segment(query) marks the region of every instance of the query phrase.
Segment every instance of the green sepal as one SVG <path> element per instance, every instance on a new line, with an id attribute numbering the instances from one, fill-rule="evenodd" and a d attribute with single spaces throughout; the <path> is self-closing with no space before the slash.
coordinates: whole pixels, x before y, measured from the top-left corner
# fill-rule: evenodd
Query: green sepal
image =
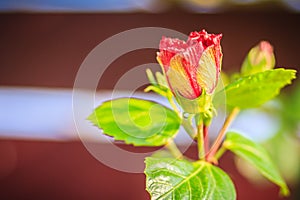
<path id="1" fill-rule="evenodd" d="M 156 93 L 169 99 L 173 97 L 173 95 L 171 91 L 168 86 L 165 76 L 162 73 L 158 72 L 155 73 L 155 77 L 153 73 L 150 69 L 147 69 L 146 72 L 148 79 L 151 85 L 150 85 L 144 89 L 144 92 L 148 92 L 152 91 Z"/>
<path id="2" fill-rule="evenodd" d="M 151 70 L 152 69 L 146 69 L 146 74 L 151 85 L 152 84 L 153 85 L 157 85 L 157 82 Z"/>
<path id="3" fill-rule="evenodd" d="M 188 99 L 184 97 L 178 93 L 176 93 L 176 99 L 177 101 L 184 111 L 191 114 L 204 113 L 208 112 L 212 106 L 212 96 L 206 93 L 204 89 L 201 94 L 198 98 L 194 99 Z"/>
<path id="4" fill-rule="evenodd" d="M 169 98 L 173 96 L 172 92 L 167 88 L 163 86 L 157 85 L 150 85 L 144 89 L 144 92 L 148 92 L 152 91 L 158 94 L 167 98 Z"/>
<path id="5" fill-rule="evenodd" d="M 164 87 L 169 88 L 166 78 L 161 72 L 156 72 L 155 74 L 158 85 L 160 85 Z"/>

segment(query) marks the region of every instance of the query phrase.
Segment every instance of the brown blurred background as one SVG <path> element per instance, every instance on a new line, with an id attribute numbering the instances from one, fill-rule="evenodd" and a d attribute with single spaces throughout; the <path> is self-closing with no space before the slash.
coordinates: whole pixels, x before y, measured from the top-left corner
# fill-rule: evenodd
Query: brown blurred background
<path id="1" fill-rule="evenodd" d="M 95 12 L 91 13 L 79 12 L 47 12 L 43 13 L 39 12 L 18 11 L 2 12 L 0 16 L 0 86 L 24 87 L 67 88 L 72 89 L 76 74 L 83 60 L 94 47 L 110 36 L 129 29 L 148 26 L 163 27 L 176 30 L 186 34 L 195 30 L 205 29 L 210 32 L 223 33 L 222 46 L 224 55 L 223 68 L 227 73 L 238 69 L 249 49 L 261 40 L 269 40 L 274 47 L 278 66 L 299 69 L 300 36 L 300 15 L 296 12 L 290 10 L 280 4 L 272 2 L 266 5 L 234 7 L 219 11 L 214 11 L 205 14 L 193 9 L 187 10 L 177 4 L 159 13 L 151 13 L 147 11 L 123 12 Z M 79 140 L 56 141 L 28 140 L 5 137 L 0 140 L 0 199 L 146 199 L 150 199 L 145 189 L 145 178 L 143 174 L 130 174 L 114 170 L 102 164 L 92 157 Z M 124 73 L 133 67 L 143 63 L 155 62 L 155 49 L 146 49 L 132 52 L 122 56 L 110 65 L 99 83 L 99 89 L 113 89 L 116 82 Z M 225 154 L 229 161 L 221 160 L 221 167 L 229 172 L 237 187 L 238 199 L 278 199 L 278 188 L 273 185 L 262 187 L 252 185 L 238 174 L 233 163 L 231 154 Z M 297 185 L 292 185 L 292 198 L 297 199 Z M 187 154 L 194 155 L 196 149 L 192 147 Z"/>
<path id="2" fill-rule="evenodd" d="M 286 12 L 255 12 L 215 14 L 197 14 L 175 11 L 170 13 L 156 14 L 146 14 L 142 13 L 128 14 L 23 14 L 0 14 L 0 20 L 1 28 L 0 85 L 56 87 L 63 87 L 72 88 L 76 74 L 81 64 L 90 51 L 101 42 L 109 37 L 126 30 L 134 28 L 151 26 L 156 27 L 163 27 L 176 30 L 186 34 L 192 31 L 203 29 L 216 33 L 223 33 L 222 45 L 224 54 L 223 65 L 223 70 L 227 72 L 237 70 L 241 64 L 249 49 L 255 45 L 261 40 L 268 40 L 274 45 L 277 65 L 295 69 L 299 66 L 298 61 L 300 37 L 300 31 L 299 27 L 300 15 Z M 134 66 L 151 62 L 156 62 L 155 55 L 156 50 L 149 50 L 145 49 L 129 53 L 116 60 L 105 73 L 99 84 L 99 89 L 112 89 L 117 79 L 125 72 Z"/>

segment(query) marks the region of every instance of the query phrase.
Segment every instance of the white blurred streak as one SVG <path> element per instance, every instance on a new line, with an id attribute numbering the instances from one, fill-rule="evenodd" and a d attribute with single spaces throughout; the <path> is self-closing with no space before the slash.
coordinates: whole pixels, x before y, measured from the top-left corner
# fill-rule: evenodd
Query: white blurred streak
<path id="1" fill-rule="evenodd" d="M 0 138 L 17 139 L 44 140 L 54 140 L 58 141 L 75 140 L 79 139 L 77 133 L 73 120 L 72 103 L 72 90 L 70 89 L 49 88 L 7 87 L 0 87 Z M 168 101 L 162 97 L 154 94 L 148 94 L 139 92 L 133 93 L 130 91 L 98 91 L 95 96 L 96 107 L 100 105 L 103 102 L 112 99 L 131 96 L 137 98 L 141 98 L 157 102 L 170 108 Z M 82 123 L 84 123 L 84 138 L 91 141 L 105 141 L 107 140 L 106 136 L 102 135 L 100 130 L 85 119 Z M 180 130 L 181 134 L 175 139 L 179 143 L 190 143 L 190 138 Z M 82 90 L 82 94 L 92 92 L 87 90 Z M 89 116 L 83 116 L 84 119 Z"/>
<path id="2" fill-rule="evenodd" d="M 277 133 L 278 133 L 280 126 L 280 120 L 275 116 L 258 109 L 249 109 L 241 112 L 233 123 L 230 129 L 230 130 L 235 131 L 242 134 L 247 137 L 253 140 L 261 142 L 271 137 Z"/>
<path id="3" fill-rule="evenodd" d="M 72 109 L 72 89 L 30 88 L 0 87 L 0 138 L 28 139 L 41 140 L 54 140 L 61 141 L 79 139 L 74 125 Z M 277 132 L 279 124 L 278 119 L 265 112 L 257 110 L 248 110 L 242 112 L 234 122 L 230 129 L 243 133 L 247 136 L 255 140 L 260 141 L 267 139 Z M 154 101 L 170 107 L 166 99 L 158 95 L 139 92 L 133 93 L 130 91 L 117 91 L 113 93 L 110 91 L 98 91 L 95 96 L 96 107 L 105 101 L 115 98 L 128 97 L 130 96 Z M 88 121 L 84 119 L 84 138 L 93 141 L 101 141 L 103 142 L 107 140 L 106 136 L 102 135 L 100 130 Z M 225 116 L 220 112 L 212 124 L 210 137 L 214 138 L 216 134 L 222 125 Z M 182 128 L 176 140 L 176 143 L 183 144 L 192 142 Z M 81 93 L 89 93 L 92 91 L 84 90 Z M 85 119 L 88 116 L 82 116 Z"/>
<path id="4" fill-rule="evenodd" d="M 294 11 L 299 12 L 300 10 L 300 0 L 282 0 L 288 8 L 289 8 Z"/>

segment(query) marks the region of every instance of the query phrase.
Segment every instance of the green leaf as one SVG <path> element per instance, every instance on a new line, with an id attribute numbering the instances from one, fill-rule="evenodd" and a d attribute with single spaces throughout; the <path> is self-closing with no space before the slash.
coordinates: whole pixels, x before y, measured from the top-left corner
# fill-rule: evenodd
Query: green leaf
<path id="1" fill-rule="evenodd" d="M 270 70 L 254 74 L 249 76 L 243 77 L 226 86 L 225 88 L 227 104 L 234 107 L 245 108 L 251 108 L 259 106 L 278 95 L 280 91 L 280 89 L 289 84 L 291 84 L 291 80 L 295 79 L 296 70 L 287 70 L 280 68 L 278 69 Z"/>
<path id="2" fill-rule="evenodd" d="M 178 200 L 187 199 L 191 200 L 212 199 L 235 200 L 236 196 L 234 185 L 228 175 L 219 168 L 206 162 L 200 161 L 193 163 L 183 160 L 179 160 L 168 158 L 158 158 L 148 157 L 145 162 L 146 166 L 145 172 L 146 176 L 146 189 L 150 194 L 152 200 Z"/>
<path id="3" fill-rule="evenodd" d="M 223 145 L 227 149 L 231 151 L 238 156 L 249 162 L 251 164 L 264 176 L 272 182 L 278 185 L 281 189 L 281 193 L 285 196 L 289 195 L 289 190 L 285 182 L 281 176 L 277 168 L 274 164 L 266 150 L 261 146 L 248 139 L 244 137 L 239 134 L 232 132 L 228 132 Z"/>
<path id="4" fill-rule="evenodd" d="M 290 93 L 284 95 L 280 95 L 282 107 L 280 110 L 281 111 L 279 114 L 282 120 L 283 126 L 283 128 L 288 129 L 285 131 L 293 135 L 296 135 L 298 131 L 300 118 L 300 103 L 299 105 L 300 99 L 300 85 L 298 80 L 293 86 L 293 90 L 288 92 Z"/>
<path id="5" fill-rule="evenodd" d="M 132 98 L 122 98 L 105 102 L 97 108 L 94 111 L 88 118 L 92 123 L 102 129 L 105 134 L 114 137 L 115 140 L 121 140 L 128 144 L 132 144 L 136 146 L 160 146 L 166 144 L 170 138 L 174 137 L 178 130 L 180 125 L 180 119 L 175 112 L 155 102 Z"/>

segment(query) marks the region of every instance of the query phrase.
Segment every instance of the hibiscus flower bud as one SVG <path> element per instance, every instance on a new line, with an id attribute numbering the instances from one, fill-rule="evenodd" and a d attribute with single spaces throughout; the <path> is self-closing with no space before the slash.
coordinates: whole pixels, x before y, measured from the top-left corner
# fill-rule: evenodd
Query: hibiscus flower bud
<path id="1" fill-rule="evenodd" d="M 197 32 L 191 32 L 187 41 L 183 41 L 175 38 L 171 38 L 163 37 L 159 45 L 160 52 L 157 53 L 157 59 L 162 67 L 170 88 L 174 95 L 185 111 L 188 110 L 193 113 L 200 112 L 199 108 L 191 108 L 193 107 L 205 106 L 207 101 L 212 101 L 204 96 L 211 96 L 216 88 L 221 69 L 222 53 L 220 43 L 222 36 L 221 34 L 209 34 L 204 30 Z M 202 96 L 202 103 L 194 100 L 200 99 Z M 192 105 L 187 106 L 185 102 L 187 102 Z"/>
<path id="2" fill-rule="evenodd" d="M 249 75 L 268 70 L 273 69 L 275 65 L 275 57 L 273 52 L 273 48 L 269 42 L 265 41 L 261 41 L 261 42 L 250 50 L 242 65 L 241 73 L 245 76 Z"/>

